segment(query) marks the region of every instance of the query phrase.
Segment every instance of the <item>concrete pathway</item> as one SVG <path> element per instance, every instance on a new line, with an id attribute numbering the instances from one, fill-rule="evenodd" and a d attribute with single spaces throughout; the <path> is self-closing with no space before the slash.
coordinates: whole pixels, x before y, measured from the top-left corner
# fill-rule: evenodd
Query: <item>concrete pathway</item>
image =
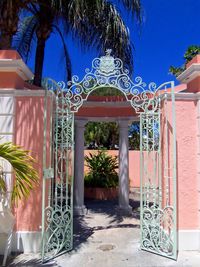
<path id="1" fill-rule="evenodd" d="M 178 261 L 177 262 L 154 254 L 139 250 L 139 218 L 138 203 L 132 203 L 133 209 L 133 216 L 128 217 L 120 215 L 118 208 L 110 203 L 103 204 L 98 202 L 88 205 L 88 214 L 83 218 L 77 219 L 75 228 L 76 232 L 75 243 L 75 250 L 69 254 L 61 256 L 57 260 L 58 266 L 83 267 L 145 267 L 168 266 L 200 267 L 200 253 L 194 252 L 189 252 L 179 253 Z"/>
<path id="2" fill-rule="evenodd" d="M 98 202 L 88 203 L 88 212 L 86 216 L 82 217 L 75 217 L 74 233 L 74 250 L 55 259 L 55 260 L 42 265 L 40 261 L 40 255 L 30 254 L 28 255 L 22 254 L 11 260 L 8 266 L 22 266 L 26 267 L 39 266 L 45 266 L 52 267 L 54 266 L 65 267 L 143 267 L 179 266 L 182 267 L 200 267 L 200 252 L 187 252 L 179 253 L 178 261 L 177 262 L 154 254 L 139 250 L 139 210 L 138 212 L 139 202 L 132 202 L 133 212 L 133 216 L 124 216 L 120 214 L 115 203 L 109 202 Z"/>

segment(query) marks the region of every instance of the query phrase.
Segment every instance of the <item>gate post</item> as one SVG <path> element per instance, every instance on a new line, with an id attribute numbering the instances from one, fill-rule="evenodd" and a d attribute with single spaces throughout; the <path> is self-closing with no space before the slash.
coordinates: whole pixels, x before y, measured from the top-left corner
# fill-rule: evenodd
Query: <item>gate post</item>
<path id="1" fill-rule="evenodd" d="M 74 214 L 77 215 L 83 215 L 86 213 L 86 209 L 84 205 L 84 132 L 85 128 L 86 120 L 75 120 L 75 152 L 74 181 Z"/>
<path id="2" fill-rule="evenodd" d="M 129 152 L 128 131 L 128 120 L 123 120 L 119 121 L 119 208 L 123 211 L 127 213 L 131 213 L 132 209 L 130 205 L 129 204 Z"/>

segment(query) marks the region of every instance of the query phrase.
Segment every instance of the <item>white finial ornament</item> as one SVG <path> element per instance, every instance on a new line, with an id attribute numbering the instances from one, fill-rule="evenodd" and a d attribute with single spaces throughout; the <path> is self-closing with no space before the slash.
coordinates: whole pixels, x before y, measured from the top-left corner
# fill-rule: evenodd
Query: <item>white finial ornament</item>
<path id="1" fill-rule="evenodd" d="M 105 53 L 107 57 L 108 56 L 111 56 L 112 50 L 113 49 L 106 49 Z"/>
<path id="2" fill-rule="evenodd" d="M 114 59 L 111 55 L 112 49 L 107 49 L 105 52 L 105 56 L 102 56 L 100 59 L 100 64 L 99 68 L 100 72 L 104 73 L 105 74 L 109 74 L 116 70 L 115 69 Z"/>

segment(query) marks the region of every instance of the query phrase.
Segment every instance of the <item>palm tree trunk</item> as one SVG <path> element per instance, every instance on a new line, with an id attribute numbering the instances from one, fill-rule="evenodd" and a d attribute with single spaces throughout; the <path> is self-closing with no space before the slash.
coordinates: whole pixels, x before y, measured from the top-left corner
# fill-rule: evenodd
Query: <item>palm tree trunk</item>
<path id="1" fill-rule="evenodd" d="M 35 62 L 35 73 L 34 80 L 33 84 L 37 86 L 41 86 L 42 74 L 43 67 L 44 61 L 44 55 L 46 40 L 43 38 L 38 38 L 37 43 L 36 53 Z"/>
<path id="2" fill-rule="evenodd" d="M 13 37 L 8 34 L 8 33 L 4 32 L 6 33 L 2 33 L 0 37 L 0 50 L 6 50 L 11 49 L 12 38 Z"/>

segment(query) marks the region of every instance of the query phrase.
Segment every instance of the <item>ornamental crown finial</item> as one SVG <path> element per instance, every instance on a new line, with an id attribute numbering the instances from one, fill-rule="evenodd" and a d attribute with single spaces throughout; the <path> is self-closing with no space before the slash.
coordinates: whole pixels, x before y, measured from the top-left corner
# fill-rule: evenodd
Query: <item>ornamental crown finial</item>
<path id="1" fill-rule="evenodd" d="M 106 49 L 105 54 L 106 52 L 106 56 L 110 56 L 112 52 L 112 49 Z"/>

